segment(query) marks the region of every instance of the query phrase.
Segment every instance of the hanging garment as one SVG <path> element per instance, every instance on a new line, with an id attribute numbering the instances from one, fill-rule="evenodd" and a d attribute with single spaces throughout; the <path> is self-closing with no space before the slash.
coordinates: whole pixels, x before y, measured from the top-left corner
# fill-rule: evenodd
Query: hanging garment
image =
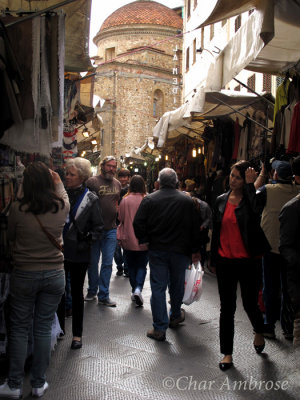
<path id="1" fill-rule="evenodd" d="M 293 100 L 293 102 L 285 107 L 284 112 L 282 124 L 280 144 L 286 149 L 288 148 L 289 141 L 291 128 L 292 119 L 294 108 L 296 104 L 296 100 Z"/>
<path id="2" fill-rule="evenodd" d="M 280 146 L 282 129 L 284 116 L 284 111 L 286 106 L 282 106 L 276 115 L 271 141 L 271 146 L 270 151 L 272 155 L 274 155 L 276 151 L 276 149 Z"/>
<path id="3" fill-rule="evenodd" d="M 247 119 L 246 118 L 243 124 L 243 127 L 241 131 L 239 145 L 237 157 L 237 160 L 247 160 L 248 158 L 248 147 L 249 139 L 250 125 L 251 125 L 249 120 Z"/>
<path id="4" fill-rule="evenodd" d="M 299 102 L 295 105 L 293 113 L 291 126 L 290 135 L 287 151 L 289 153 L 300 153 L 300 102 Z"/>
<path id="5" fill-rule="evenodd" d="M 239 124 L 239 120 L 237 116 L 236 119 L 234 127 L 234 147 L 232 157 L 233 160 L 236 160 L 238 156 L 239 143 L 240 141 L 241 129 Z"/>
<path id="6" fill-rule="evenodd" d="M 277 112 L 278 112 L 283 105 L 287 105 L 288 103 L 288 87 L 289 89 L 290 81 L 287 79 L 285 79 L 283 83 L 278 86 L 276 93 L 275 101 L 274 112 L 273 123 L 275 123 L 275 120 Z"/>
<path id="7" fill-rule="evenodd" d="M 51 154 L 53 140 L 57 138 L 61 144 L 63 125 L 63 114 L 64 50 L 64 15 L 60 13 L 54 16 L 36 17 L 31 20 L 14 25 L 10 29 L 14 38 L 19 29 L 23 36 L 13 42 L 14 51 L 17 56 L 25 54 L 22 64 L 22 67 L 24 62 L 24 70 L 25 76 L 24 81 L 26 85 L 26 95 L 23 100 L 24 107 L 21 112 L 26 116 L 21 123 L 15 124 L 6 131 L 0 142 L 9 146 L 17 151 L 32 153 L 37 153 L 47 156 Z M 53 110 L 52 103 L 53 98 L 56 98 Z M 53 72 L 54 65 L 56 65 L 57 73 Z M 51 47 L 51 43 L 57 41 L 56 45 Z M 53 31 L 58 35 L 55 40 Z M 53 30 L 49 26 L 53 23 L 54 25 Z M 53 53 L 56 53 L 53 61 L 52 59 Z M 50 77 L 50 73 L 53 73 L 53 77 Z M 22 48 L 27 46 L 26 51 Z"/>

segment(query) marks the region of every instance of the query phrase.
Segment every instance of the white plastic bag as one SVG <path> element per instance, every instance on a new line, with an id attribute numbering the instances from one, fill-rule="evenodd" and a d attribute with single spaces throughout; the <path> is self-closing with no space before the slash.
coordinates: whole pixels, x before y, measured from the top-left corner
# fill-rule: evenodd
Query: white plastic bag
<path id="1" fill-rule="evenodd" d="M 197 264 L 192 264 L 185 272 L 185 290 L 183 299 L 183 303 L 186 305 L 190 305 L 191 304 L 195 301 L 199 300 L 202 294 L 202 284 L 204 271 L 202 269 L 200 262 L 197 262 Z"/>

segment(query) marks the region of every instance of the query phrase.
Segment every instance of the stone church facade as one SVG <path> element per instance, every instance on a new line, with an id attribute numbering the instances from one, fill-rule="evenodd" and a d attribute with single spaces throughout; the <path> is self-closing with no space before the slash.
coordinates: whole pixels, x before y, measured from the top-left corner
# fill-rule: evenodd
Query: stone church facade
<path id="1" fill-rule="evenodd" d="M 100 111 L 103 122 L 103 127 L 101 131 L 101 159 L 107 155 L 115 155 L 118 159 L 122 159 L 136 147 L 141 147 L 152 134 L 152 130 L 159 118 L 165 111 L 175 109 L 181 105 L 181 94 L 182 80 L 181 69 L 182 47 L 182 18 L 177 12 L 155 1 L 143 0 L 138 0 L 121 7 L 109 16 L 103 23 L 94 40 L 98 50 L 95 60 L 97 66 L 94 93 L 106 101 Z"/>

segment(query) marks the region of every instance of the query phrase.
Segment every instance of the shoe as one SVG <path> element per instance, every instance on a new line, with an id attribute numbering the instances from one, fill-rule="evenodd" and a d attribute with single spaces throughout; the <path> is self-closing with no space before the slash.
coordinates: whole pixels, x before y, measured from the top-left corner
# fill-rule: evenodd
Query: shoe
<path id="1" fill-rule="evenodd" d="M 134 294 L 135 301 L 137 305 L 138 306 L 142 306 L 143 304 L 143 300 L 140 289 L 138 288 L 136 288 Z"/>
<path id="2" fill-rule="evenodd" d="M 72 309 L 67 309 L 65 312 L 65 317 L 67 318 L 72 317 Z"/>
<path id="3" fill-rule="evenodd" d="M 107 306 L 108 307 L 116 307 L 117 303 L 111 300 L 109 299 L 111 298 L 106 298 L 108 299 L 100 300 L 99 298 L 98 303 L 98 304 Z"/>
<path id="4" fill-rule="evenodd" d="M 18 399 L 22 397 L 22 389 L 20 388 L 10 388 L 7 382 L 3 383 L 5 384 L 0 385 L 0 398 L 7 398 Z"/>
<path id="5" fill-rule="evenodd" d="M 116 272 L 116 276 L 122 276 L 123 274 L 123 270 L 119 270 Z"/>
<path id="6" fill-rule="evenodd" d="M 229 369 L 233 366 L 233 362 L 226 363 L 224 362 L 220 362 L 219 364 L 219 368 L 223 371 L 225 371 Z"/>
<path id="7" fill-rule="evenodd" d="M 166 335 L 164 331 L 159 331 L 154 329 L 154 328 L 147 331 L 147 337 L 148 337 L 152 339 L 159 341 L 165 341 L 166 337 Z"/>
<path id="8" fill-rule="evenodd" d="M 72 340 L 71 347 L 71 349 L 76 350 L 82 348 L 82 341 L 81 339 L 79 340 Z"/>
<path id="9" fill-rule="evenodd" d="M 65 333 L 63 332 L 61 332 L 57 338 L 59 340 L 63 340 L 65 336 Z"/>
<path id="10" fill-rule="evenodd" d="M 96 299 L 98 297 L 96 295 L 88 294 L 87 294 L 84 300 L 87 301 L 92 301 Z"/>
<path id="11" fill-rule="evenodd" d="M 173 318 L 173 320 L 171 316 L 170 320 L 169 325 L 170 328 L 174 328 L 178 326 L 179 324 L 185 320 L 185 313 L 184 309 L 181 309 L 181 313 L 179 317 L 177 318 Z"/>
<path id="12" fill-rule="evenodd" d="M 136 301 L 135 298 L 135 297 L 134 293 L 131 293 L 131 299 L 134 303 Z"/>
<path id="13" fill-rule="evenodd" d="M 255 350 L 257 354 L 261 354 L 265 347 L 265 343 L 261 345 L 254 345 Z"/>
<path id="14" fill-rule="evenodd" d="M 269 325 L 270 324 L 265 324 L 264 327 L 263 336 L 266 338 L 271 339 L 275 339 L 276 337 L 275 333 L 275 329 L 274 327 Z"/>
<path id="15" fill-rule="evenodd" d="M 257 345 L 256 346 L 255 341 L 256 337 L 254 340 L 254 343 L 253 343 L 255 350 L 257 354 L 261 354 L 265 347 L 265 342 L 262 334 L 259 336 L 262 336 L 263 340 L 263 343 L 259 345 Z M 258 335 L 257 333 L 256 335 Z"/>
<path id="16" fill-rule="evenodd" d="M 283 334 L 286 340 L 293 341 L 293 333 L 287 333 L 283 332 Z"/>
<path id="17" fill-rule="evenodd" d="M 124 272 L 124 277 L 129 278 L 129 273 L 128 272 Z"/>
<path id="18" fill-rule="evenodd" d="M 38 388 L 32 388 L 32 397 L 42 397 L 49 387 L 48 383 L 45 381 L 44 385 L 42 387 Z"/>

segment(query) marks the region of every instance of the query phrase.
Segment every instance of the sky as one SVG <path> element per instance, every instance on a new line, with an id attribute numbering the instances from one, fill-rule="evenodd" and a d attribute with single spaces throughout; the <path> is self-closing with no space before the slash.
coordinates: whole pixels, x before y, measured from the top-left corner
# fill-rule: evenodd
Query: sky
<path id="1" fill-rule="evenodd" d="M 93 39 L 96 35 L 105 19 L 116 10 L 121 7 L 125 5 L 134 1 L 135 0 L 92 0 L 91 20 L 90 29 L 90 35 L 89 52 L 90 56 L 95 56 L 97 53 L 97 47 L 93 44 Z M 171 8 L 182 6 L 185 0 L 156 0 L 157 2 L 165 5 Z"/>

